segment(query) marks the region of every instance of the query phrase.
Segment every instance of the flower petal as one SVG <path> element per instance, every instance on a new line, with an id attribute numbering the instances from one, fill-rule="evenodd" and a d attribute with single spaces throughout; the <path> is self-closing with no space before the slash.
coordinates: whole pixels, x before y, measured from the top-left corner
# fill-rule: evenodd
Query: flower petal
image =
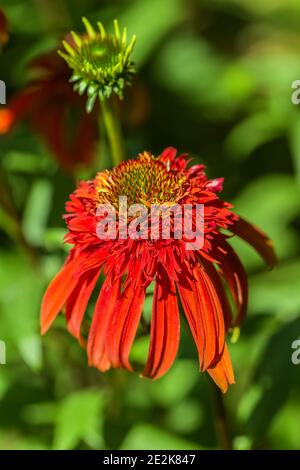
<path id="1" fill-rule="evenodd" d="M 219 243 L 219 246 L 215 253 L 215 256 L 219 262 L 222 273 L 227 283 L 232 296 L 237 308 L 237 315 L 231 326 L 236 326 L 241 324 L 245 317 L 248 305 L 248 279 L 244 268 L 239 258 L 231 246 L 224 241 Z"/>
<path id="2" fill-rule="evenodd" d="M 216 365 L 208 369 L 207 371 L 216 384 L 221 390 L 224 393 L 226 393 L 229 384 L 234 384 L 235 382 L 234 374 L 232 366 L 231 361 L 227 347 L 226 343 L 223 352 L 221 358 Z"/>
<path id="3" fill-rule="evenodd" d="M 116 305 L 109 321 L 106 339 L 107 343 L 109 357 L 111 362 L 114 367 L 122 367 L 132 371 L 132 368 L 129 362 L 129 355 L 135 337 L 142 312 L 145 296 L 145 288 L 141 286 L 139 281 L 133 282 L 127 281 L 125 288 L 119 300 Z"/>
<path id="4" fill-rule="evenodd" d="M 87 352 L 88 353 L 89 365 L 97 368 L 104 372 L 110 368 L 111 364 L 108 358 L 106 340 L 107 329 L 112 313 L 114 310 L 120 294 L 120 280 L 112 282 L 111 278 L 107 276 L 102 286 L 95 308 L 93 318 L 88 337 Z"/>
<path id="5" fill-rule="evenodd" d="M 176 157 L 177 151 L 177 149 L 171 146 L 169 146 L 163 150 L 159 157 L 160 160 L 166 162 L 169 160 L 169 161 L 173 161 Z"/>
<path id="6" fill-rule="evenodd" d="M 225 325 L 226 332 L 232 325 L 233 320 L 232 319 L 232 310 L 230 305 L 228 299 L 221 277 L 221 273 L 215 268 L 214 264 L 209 261 L 201 256 L 201 264 L 204 266 L 206 271 L 211 279 L 222 307 L 223 314 Z"/>
<path id="7" fill-rule="evenodd" d="M 58 314 L 65 304 L 69 296 L 75 287 L 78 281 L 78 277 L 76 268 L 80 258 L 78 257 L 71 260 L 69 259 L 58 274 L 54 278 L 49 285 L 43 297 L 41 311 L 41 333 L 45 334 Z"/>
<path id="8" fill-rule="evenodd" d="M 277 259 L 272 242 L 264 232 L 254 225 L 250 224 L 245 219 L 240 218 L 235 221 L 229 226 L 229 230 L 250 244 L 260 255 L 271 269 L 277 264 Z"/>
<path id="9" fill-rule="evenodd" d="M 194 281 L 190 281 L 190 287 L 187 287 L 181 283 L 177 284 L 183 308 L 198 350 L 199 356 L 200 367 L 202 371 L 206 370 L 216 359 L 223 351 L 225 339 L 225 329 L 222 306 L 220 303 L 215 287 L 212 280 L 207 273 L 201 266 L 197 266 L 193 271 Z"/>
<path id="10" fill-rule="evenodd" d="M 74 336 L 81 342 L 82 340 L 80 332 L 81 325 L 87 305 L 92 293 L 100 273 L 100 269 L 95 269 L 83 274 L 79 279 L 73 291 L 67 301 L 66 306 L 66 316 L 68 329 L 70 333 Z"/>
<path id="11" fill-rule="evenodd" d="M 153 307 L 151 323 L 151 332 L 149 352 L 147 363 L 142 375 L 156 379 L 165 374 L 173 363 L 178 350 L 180 335 L 180 324 L 178 307 L 175 286 L 174 282 L 168 280 L 167 275 L 163 269 L 157 277 L 153 300 Z"/>

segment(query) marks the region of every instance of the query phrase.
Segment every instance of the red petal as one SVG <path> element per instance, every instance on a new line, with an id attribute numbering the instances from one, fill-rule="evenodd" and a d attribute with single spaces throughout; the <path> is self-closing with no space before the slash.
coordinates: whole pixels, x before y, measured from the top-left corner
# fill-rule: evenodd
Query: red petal
<path id="1" fill-rule="evenodd" d="M 168 160 L 173 161 L 175 158 L 177 153 L 177 149 L 173 147 L 169 146 L 170 147 L 165 148 L 162 152 L 159 157 L 161 161 L 167 162 Z"/>
<path id="2" fill-rule="evenodd" d="M 226 332 L 232 325 L 232 310 L 229 303 L 227 295 L 225 291 L 223 283 L 221 277 L 221 273 L 218 272 L 213 264 L 206 259 L 201 257 L 201 263 L 205 268 L 208 274 L 211 279 L 214 286 L 222 308 Z"/>
<path id="3" fill-rule="evenodd" d="M 231 361 L 227 347 L 226 343 L 221 358 L 217 364 L 213 367 L 207 370 L 210 375 L 216 384 L 221 390 L 224 393 L 226 393 L 229 384 L 234 384 L 235 382 L 234 373 L 232 367 Z"/>
<path id="4" fill-rule="evenodd" d="M 66 305 L 66 316 L 68 329 L 70 333 L 74 336 L 81 342 L 82 338 L 80 332 L 81 325 L 87 305 L 99 276 L 100 271 L 97 269 L 95 269 L 82 275 L 79 279 L 77 284 L 72 293 L 68 299 Z"/>
<path id="5" fill-rule="evenodd" d="M 222 308 L 214 285 L 212 280 L 202 267 L 199 266 L 195 268 L 193 274 L 196 280 L 190 282 L 191 288 L 187 288 L 180 283 L 177 284 L 182 304 L 192 333 L 198 350 L 200 366 L 201 370 L 205 370 L 213 363 L 223 350 L 225 339 L 225 328 Z"/>
<path id="6" fill-rule="evenodd" d="M 255 226 L 249 223 L 245 220 L 241 218 L 237 219 L 239 220 L 234 221 L 232 225 L 229 226 L 229 230 L 250 244 L 260 255 L 264 259 L 267 264 L 271 268 L 275 266 L 277 262 L 277 258 L 274 250 L 272 242 L 265 233 Z"/>
<path id="7" fill-rule="evenodd" d="M 44 295 L 41 310 L 41 333 L 45 334 L 66 302 L 69 296 L 75 287 L 78 281 L 78 276 L 76 276 L 76 268 L 78 261 L 78 257 L 72 260 L 68 260 L 59 273 L 54 278 L 49 285 Z"/>
<path id="8" fill-rule="evenodd" d="M 241 262 L 237 255 L 230 245 L 224 241 L 221 245 L 218 252 L 216 253 L 216 257 L 220 262 L 220 266 L 225 279 L 232 295 L 233 299 L 237 306 L 237 316 L 232 325 L 233 326 L 240 325 L 244 319 L 247 311 L 248 303 L 248 282 L 247 275 Z"/>
<path id="9" fill-rule="evenodd" d="M 113 313 L 110 319 L 106 338 L 110 361 L 114 367 L 122 367 L 132 371 L 132 368 L 129 362 L 129 355 L 135 337 L 142 312 L 145 295 L 145 288 L 142 288 L 139 282 L 128 282 L 125 289 L 116 305 Z"/>
<path id="10" fill-rule="evenodd" d="M 160 274 L 156 282 L 153 300 L 153 308 L 151 324 L 151 332 L 149 352 L 147 363 L 143 375 L 156 379 L 166 373 L 173 363 L 178 350 L 180 335 L 180 324 L 178 307 L 175 286 L 174 282 L 168 280 L 167 276 L 164 269 Z"/>
<path id="11" fill-rule="evenodd" d="M 104 372 L 110 368 L 111 364 L 108 358 L 106 343 L 106 337 L 108 325 L 111 315 L 114 310 L 118 298 L 120 293 L 120 282 L 118 281 L 111 283 L 111 278 L 106 278 L 102 286 L 96 305 L 88 339 L 87 350 L 89 361 L 89 365 L 97 367 Z"/>

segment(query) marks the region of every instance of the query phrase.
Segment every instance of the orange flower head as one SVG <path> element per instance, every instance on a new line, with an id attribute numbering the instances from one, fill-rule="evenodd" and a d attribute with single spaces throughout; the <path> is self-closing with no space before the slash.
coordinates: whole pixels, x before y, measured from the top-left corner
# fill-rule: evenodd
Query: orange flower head
<path id="1" fill-rule="evenodd" d="M 135 338 L 138 333 L 147 288 L 152 281 L 154 288 L 148 358 L 141 375 L 155 379 L 166 373 L 173 363 L 177 354 L 180 337 L 180 304 L 197 348 L 201 372 L 206 370 L 224 393 L 235 380 L 225 338 L 229 329 L 240 324 L 245 316 L 248 298 L 247 276 L 239 259 L 227 240 L 233 233 L 253 246 L 269 265 L 273 266 L 276 260 L 271 242 L 264 233 L 235 214 L 231 205 L 221 200 L 219 196 L 223 182 L 222 178 L 209 180 L 202 165 L 189 166 L 188 155 L 180 155 L 170 146 L 157 157 L 145 152 L 111 170 L 98 173 L 94 180 L 80 183 L 67 204 L 65 218 L 68 228 L 65 240 L 73 246 L 63 267 L 50 284 L 43 299 L 41 315 L 42 334 L 46 332 L 60 311 L 64 311 L 69 331 L 87 348 L 89 364 L 104 372 L 112 367 L 134 370 L 129 355 Z M 100 290 L 86 341 L 82 326 L 87 305 L 101 272 L 106 277 Z M 184 233 L 185 219 L 189 222 L 192 232 Z M 153 223 L 153 206 L 160 216 Z M 164 220 L 170 221 L 167 236 L 164 227 Z M 200 235 L 201 245 L 194 243 L 193 237 Z"/>

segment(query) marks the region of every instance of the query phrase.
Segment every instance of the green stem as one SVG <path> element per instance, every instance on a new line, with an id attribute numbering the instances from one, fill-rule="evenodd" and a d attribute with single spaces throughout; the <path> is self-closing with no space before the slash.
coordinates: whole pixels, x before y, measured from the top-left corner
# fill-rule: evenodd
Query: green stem
<path id="1" fill-rule="evenodd" d="M 113 165 L 116 166 L 124 159 L 124 155 L 123 140 L 122 136 L 120 123 L 117 114 L 116 106 L 113 97 L 102 102 L 101 104 L 103 119 L 111 151 Z"/>
<path id="2" fill-rule="evenodd" d="M 212 382 L 212 390 L 214 406 L 215 414 L 215 424 L 216 432 L 221 449 L 226 450 L 233 450 L 233 445 L 230 427 L 225 407 L 223 395 L 219 388 Z"/>

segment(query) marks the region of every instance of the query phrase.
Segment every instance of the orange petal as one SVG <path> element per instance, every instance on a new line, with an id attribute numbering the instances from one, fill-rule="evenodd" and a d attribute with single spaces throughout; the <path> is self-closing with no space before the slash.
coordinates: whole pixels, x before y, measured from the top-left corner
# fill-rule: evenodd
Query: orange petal
<path id="1" fill-rule="evenodd" d="M 270 268 L 274 267 L 277 263 L 277 258 L 274 249 L 273 244 L 269 237 L 262 231 L 257 227 L 249 223 L 245 219 L 240 218 L 231 225 L 230 224 L 229 230 L 250 244 L 260 255 L 265 261 Z"/>
<path id="2" fill-rule="evenodd" d="M 132 368 L 129 362 L 129 355 L 135 337 L 142 312 L 145 295 L 145 288 L 140 285 L 138 281 L 136 282 L 128 282 L 122 294 L 120 299 L 117 303 L 109 321 L 108 329 L 106 338 L 109 356 L 111 362 L 114 367 L 122 367 L 132 371 Z"/>
<path id="3" fill-rule="evenodd" d="M 153 301 L 153 309 L 151 323 L 151 332 L 149 352 L 147 363 L 142 375 L 156 379 L 164 375 L 173 363 L 178 350 L 180 335 L 180 324 L 177 300 L 174 282 L 168 282 L 165 271 L 161 271 L 155 286 Z"/>
<path id="4" fill-rule="evenodd" d="M 216 258 L 219 260 L 222 273 L 227 283 L 233 299 L 237 307 L 237 315 L 231 326 L 236 326 L 241 324 L 244 319 L 247 312 L 248 302 L 248 279 L 244 268 L 240 260 L 235 252 L 229 244 L 224 241 L 220 245 L 218 252 L 216 254 Z"/>
<path id="5" fill-rule="evenodd" d="M 221 358 L 218 362 L 214 367 L 208 369 L 207 371 L 216 384 L 221 390 L 224 393 L 226 393 L 229 384 L 234 384 L 235 382 L 234 374 L 232 366 L 231 361 L 227 347 L 226 343 Z"/>
<path id="6" fill-rule="evenodd" d="M 120 292 L 120 280 L 112 283 L 110 277 L 107 277 L 103 284 L 96 304 L 92 322 L 88 338 L 87 350 L 89 362 L 89 365 L 96 367 L 104 372 L 110 368 L 111 364 L 108 358 L 106 343 L 106 337 L 108 325 L 111 315 L 115 308 Z"/>
<path id="7" fill-rule="evenodd" d="M 181 283 L 177 284 L 183 308 L 186 316 L 197 347 L 199 356 L 200 367 L 202 371 L 206 370 L 216 359 L 223 351 L 225 339 L 225 330 L 223 310 L 216 290 L 212 280 L 208 274 L 202 267 L 199 266 L 194 269 L 194 273 L 195 280 L 190 282 L 190 287 L 186 287 Z"/>
<path id="8" fill-rule="evenodd" d="M 81 342 L 82 342 L 80 331 L 81 325 L 86 309 L 87 305 L 92 293 L 100 273 L 99 269 L 95 269 L 83 274 L 79 279 L 73 291 L 67 301 L 66 306 L 66 316 L 68 329 L 70 333 L 74 336 Z"/>
<path id="9" fill-rule="evenodd" d="M 214 287 L 220 303 L 222 307 L 223 316 L 225 324 L 225 330 L 227 331 L 232 325 L 232 310 L 227 297 L 221 277 L 221 273 L 216 269 L 214 265 L 205 258 L 203 259 L 201 255 L 201 263 L 204 267 L 212 282 Z"/>
<path id="10" fill-rule="evenodd" d="M 41 333 L 45 334 L 50 327 L 52 323 L 65 304 L 69 296 L 77 284 L 78 278 L 76 274 L 76 267 L 78 260 L 76 259 L 67 261 L 59 273 L 54 278 L 49 285 L 43 297 L 41 311 Z"/>

